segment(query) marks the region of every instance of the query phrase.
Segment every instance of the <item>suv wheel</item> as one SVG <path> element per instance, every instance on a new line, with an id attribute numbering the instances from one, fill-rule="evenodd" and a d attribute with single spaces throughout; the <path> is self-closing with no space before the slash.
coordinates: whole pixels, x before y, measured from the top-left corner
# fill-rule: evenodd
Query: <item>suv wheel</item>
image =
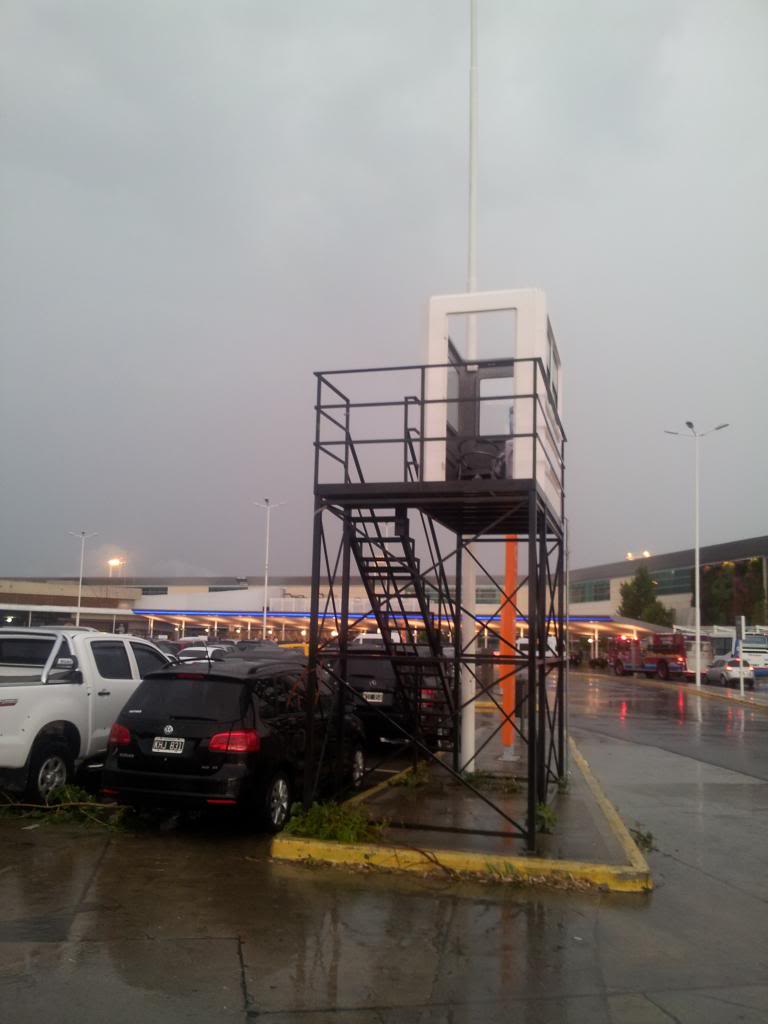
<path id="1" fill-rule="evenodd" d="M 287 774 L 280 769 L 272 778 L 267 788 L 264 806 L 264 822 L 267 829 L 271 832 L 276 833 L 282 830 L 286 823 L 290 814 L 291 802 L 291 786 Z"/>
<path id="2" fill-rule="evenodd" d="M 26 796 L 30 801 L 46 804 L 53 792 L 71 782 L 74 774 L 74 763 L 70 749 L 65 743 L 54 741 L 44 741 L 34 750 L 31 760 L 28 784 Z"/>
<path id="3" fill-rule="evenodd" d="M 366 771 L 365 756 L 362 746 L 355 746 L 352 753 L 351 772 L 351 779 L 352 787 L 357 790 L 361 788 Z"/>

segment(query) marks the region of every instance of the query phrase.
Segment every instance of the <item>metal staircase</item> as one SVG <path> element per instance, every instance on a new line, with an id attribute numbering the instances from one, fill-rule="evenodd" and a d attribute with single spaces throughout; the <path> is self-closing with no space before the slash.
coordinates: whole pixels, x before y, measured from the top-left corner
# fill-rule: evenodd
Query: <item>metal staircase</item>
<path id="1" fill-rule="evenodd" d="M 403 703 L 411 711 L 413 736 L 434 751 L 452 751 L 457 741 L 454 691 L 451 666 L 444 656 L 439 628 L 434 623 L 425 581 L 410 533 L 407 514 L 404 510 L 384 515 L 371 508 L 355 510 L 350 519 L 351 533 L 350 546 L 388 657 L 391 661 Z M 392 534 L 385 533 L 392 526 Z"/>

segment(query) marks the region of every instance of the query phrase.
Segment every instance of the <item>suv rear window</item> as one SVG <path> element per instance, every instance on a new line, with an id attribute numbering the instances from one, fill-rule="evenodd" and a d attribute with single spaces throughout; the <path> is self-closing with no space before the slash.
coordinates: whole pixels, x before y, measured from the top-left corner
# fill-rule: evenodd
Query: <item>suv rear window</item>
<path id="1" fill-rule="evenodd" d="M 0 664 L 19 666 L 44 667 L 51 653 L 55 640 L 51 638 L 17 637 L 5 637 L 0 639 Z"/>
<path id="2" fill-rule="evenodd" d="M 150 678 L 141 683 L 124 708 L 124 714 L 136 709 L 149 716 L 161 718 L 192 718 L 223 722 L 235 721 L 243 716 L 246 689 L 242 683 L 205 678 L 190 679 L 171 675 L 160 677 Z"/>
<path id="3" fill-rule="evenodd" d="M 358 685 L 363 682 L 367 685 L 372 682 L 384 689 L 394 688 L 396 684 L 396 676 L 391 661 L 383 659 L 365 659 L 349 657 L 347 663 L 348 682 Z M 337 664 L 335 669 L 339 670 L 341 666 Z"/>

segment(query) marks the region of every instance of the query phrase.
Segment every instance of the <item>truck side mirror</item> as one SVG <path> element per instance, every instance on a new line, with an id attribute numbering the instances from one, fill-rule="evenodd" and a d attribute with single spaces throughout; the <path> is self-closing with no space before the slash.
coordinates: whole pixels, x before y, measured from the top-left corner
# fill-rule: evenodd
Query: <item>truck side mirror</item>
<path id="1" fill-rule="evenodd" d="M 77 657 L 73 655 L 64 655 L 57 657 L 51 668 L 46 682 L 61 681 L 70 681 L 76 684 L 82 684 L 82 674 L 79 669 L 79 665 Z"/>

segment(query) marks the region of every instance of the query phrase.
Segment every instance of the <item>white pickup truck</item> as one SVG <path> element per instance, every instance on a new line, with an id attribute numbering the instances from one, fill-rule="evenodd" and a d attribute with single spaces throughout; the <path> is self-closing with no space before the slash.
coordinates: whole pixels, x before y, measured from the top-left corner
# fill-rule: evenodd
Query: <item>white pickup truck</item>
<path id="1" fill-rule="evenodd" d="M 1 628 L 0 633 L 0 788 L 36 802 L 45 802 L 53 790 L 73 780 L 76 766 L 105 755 L 110 728 L 143 676 L 167 664 L 172 660 L 147 640 L 127 635 L 113 635 L 83 628 Z"/>

